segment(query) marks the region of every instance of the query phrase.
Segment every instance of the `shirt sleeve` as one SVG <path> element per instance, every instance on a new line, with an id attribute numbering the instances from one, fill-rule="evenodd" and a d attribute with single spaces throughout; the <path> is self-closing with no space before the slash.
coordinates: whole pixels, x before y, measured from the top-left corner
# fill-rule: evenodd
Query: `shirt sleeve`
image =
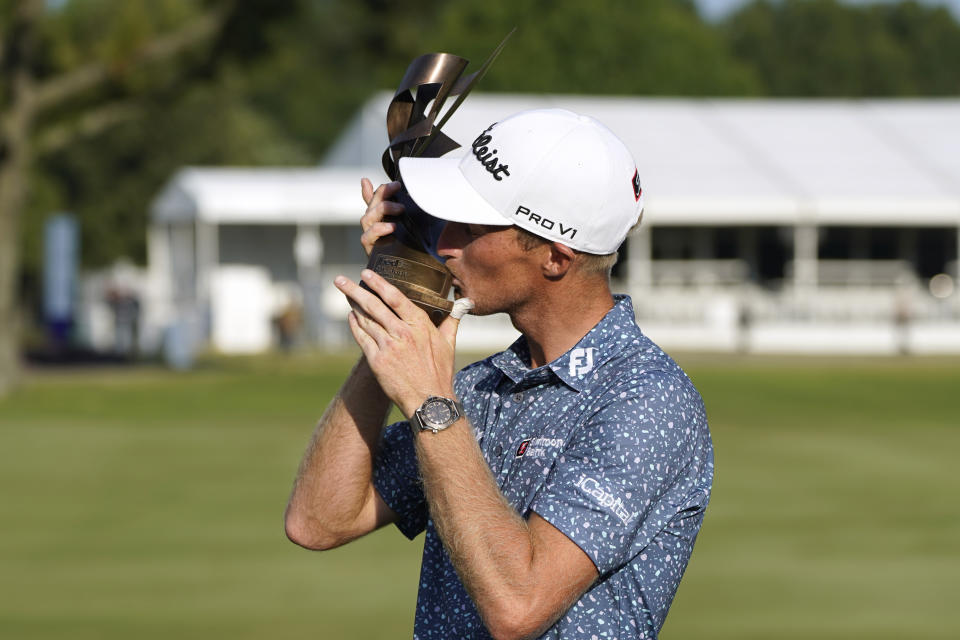
<path id="1" fill-rule="evenodd" d="M 688 470 L 694 462 L 698 433 L 706 428 L 700 395 L 690 386 L 671 382 L 669 378 L 615 393 L 577 429 L 552 468 L 546 481 L 532 501 L 531 509 L 566 535 L 591 558 L 601 575 L 616 570 L 642 551 L 678 512 L 688 508 L 700 493 Z M 702 420 L 704 424 L 702 429 L 696 424 Z"/>
<path id="2" fill-rule="evenodd" d="M 424 530 L 427 520 L 427 509 L 415 453 L 411 430 L 408 422 L 404 421 L 390 425 L 385 428 L 378 454 L 374 462 L 373 475 L 374 487 L 384 501 L 399 516 L 395 526 L 410 540 Z"/>

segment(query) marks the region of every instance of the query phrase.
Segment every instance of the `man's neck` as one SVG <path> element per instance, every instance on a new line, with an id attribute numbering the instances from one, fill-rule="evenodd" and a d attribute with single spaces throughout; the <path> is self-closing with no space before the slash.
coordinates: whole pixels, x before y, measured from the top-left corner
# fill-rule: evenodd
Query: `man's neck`
<path id="1" fill-rule="evenodd" d="M 526 337 L 531 357 L 530 368 L 536 368 L 555 360 L 571 348 L 613 308 L 614 302 L 608 282 L 602 280 L 591 286 L 549 288 L 527 304 L 511 313 L 512 324 Z"/>

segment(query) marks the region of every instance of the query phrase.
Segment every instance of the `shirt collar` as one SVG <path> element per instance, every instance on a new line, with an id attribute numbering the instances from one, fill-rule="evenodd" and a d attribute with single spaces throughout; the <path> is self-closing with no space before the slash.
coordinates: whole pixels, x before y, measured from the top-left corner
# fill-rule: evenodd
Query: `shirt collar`
<path id="1" fill-rule="evenodd" d="M 492 357 L 491 363 L 514 383 L 529 386 L 541 383 L 554 376 L 578 392 L 584 388 L 595 370 L 621 352 L 627 341 L 638 337 L 639 330 L 636 325 L 634 311 L 630 297 L 622 294 L 616 294 L 614 307 L 582 338 L 568 351 L 547 365 L 532 370 L 527 367 L 530 357 L 526 339 L 523 335 L 506 350 Z"/>

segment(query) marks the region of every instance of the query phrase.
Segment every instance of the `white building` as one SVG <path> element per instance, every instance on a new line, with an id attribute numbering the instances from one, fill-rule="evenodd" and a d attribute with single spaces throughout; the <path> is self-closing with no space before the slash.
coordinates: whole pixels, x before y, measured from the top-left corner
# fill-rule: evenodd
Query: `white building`
<path id="1" fill-rule="evenodd" d="M 667 348 L 769 352 L 960 353 L 960 299 L 957 248 L 960 243 L 960 100 L 693 100 L 473 94 L 444 128 L 465 147 L 487 125 L 521 109 L 558 106 L 593 115 L 624 139 L 638 163 L 646 200 L 643 231 L 628 241 L 615 274 L 618 289 L 632 293 L 642 329 Z M 380 157 L 387 143 L 384 119 L 391 94 L 383 93 L 367 102 L 318 169 L 184 169 L 171 179 L 152 206 L 149 242 L 151 297 L 147 302 L 146 344 L 172 323 L 189 321 L 221 351 L 258 351 L 270 343 L 270 318 L 285 300 L 303 299 L 310 337 L 327 344 L 345 341 L 344 304 L 329 282 L 337 272 L 355 276 L 365 261 L 358 243 L 359 177 L 383 178 Z M 461 329 L 461 345 L 480 347 L 504 346 L 515 334 L 505 318 L 470 318 Z"/>

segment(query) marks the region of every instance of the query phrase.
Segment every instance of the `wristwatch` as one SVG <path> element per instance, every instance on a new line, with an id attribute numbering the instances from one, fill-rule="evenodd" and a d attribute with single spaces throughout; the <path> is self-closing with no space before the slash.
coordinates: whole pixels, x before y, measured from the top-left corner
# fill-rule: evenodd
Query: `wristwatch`
<path id="1" fill-rule="evenodd" d="M 452 425 L 464 415 L 462 405 L 456 401 L 442 396 L 429 396 L 415 412 L 413 418 L 421 431 L 429 430 L 436 433 Z"/>

